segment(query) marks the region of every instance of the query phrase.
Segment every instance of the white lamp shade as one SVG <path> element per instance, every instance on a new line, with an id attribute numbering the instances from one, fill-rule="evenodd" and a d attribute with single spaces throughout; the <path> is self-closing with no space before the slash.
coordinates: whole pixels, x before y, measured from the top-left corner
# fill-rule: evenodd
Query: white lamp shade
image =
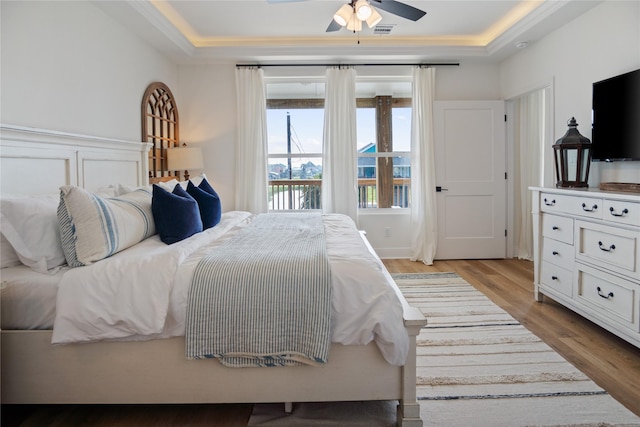
<path id="1" fill-rule="evenodd" d="M 370 16 L 368 17 L 366 21 L 369 27 L 369 28 L 373 28 L 376 25 L 382 20 L 382 16 L 380 14 L 375 8 L 371 8 L 372 12 Z"/>
<path id="2" fill-rule="evenodd" d="M 203 169 L 203 159 L 201 147 L 189 147 L 184 146 L 168 149 L 167 152 L 168 169 L 173 171 L 180 170 L 178 171 L 187 170 L 196 170 Z"/>
<path id="3" fill-rule="evenodd" d="M 344 27 L 350 20 L 353 14 L 353 8 L 348 4 L 344 4 L 334 15 L 334 20 L 340 25 Z"/>
<path id="4" fill-rule="evenodd" d="M 369 18 L 372 13 L 372 8 L 367 1 L 368 0 L 358 0 L 355 5 L 355 9 L 356 13 L 357 16 L 360 21 L 365 21 Z"/>

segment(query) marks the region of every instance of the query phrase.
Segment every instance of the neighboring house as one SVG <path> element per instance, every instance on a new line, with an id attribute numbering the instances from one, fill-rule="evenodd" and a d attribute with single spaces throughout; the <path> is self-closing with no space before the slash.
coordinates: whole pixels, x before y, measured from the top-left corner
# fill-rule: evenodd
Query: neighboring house
<path id="1" fill-rule="evenodd" d="M 358 157 L 358 178 L 376 178 L 376 159 L 373 157 Z M 395 157 L 393 161 L 394 168 L 393 173 L 393 178 L 411 178 L 410 165 L 410 158 L 404 157 Z M 376 147 L 374 143 L 369 143 L 358 150 L 358 153 L 376 153 Z"/>
<path id="2" fill-rule="evenodd" d="M 358 178 L 376 178 L 376 158 L 372 157 L 358 157 L 357 163 L 358 165 Z M 365 146 L 359 149 L 357 153 L 375 153 L 376 149 L 376 145 L 374 143 L 370 143 Z"/>

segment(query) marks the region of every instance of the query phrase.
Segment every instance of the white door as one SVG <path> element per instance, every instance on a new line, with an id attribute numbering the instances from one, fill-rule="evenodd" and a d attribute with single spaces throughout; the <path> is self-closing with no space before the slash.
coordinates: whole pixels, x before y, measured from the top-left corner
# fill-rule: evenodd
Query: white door
<path id="1" fill-rule="evenodd" d="M 435 259 L 485 259 L 506 257 L 506 173 L 505 106 L 503 101 L 443 101 L 435 103 L 434 120 L 436 170 L 436 198 L 438 206 L 438 239 Z"/>

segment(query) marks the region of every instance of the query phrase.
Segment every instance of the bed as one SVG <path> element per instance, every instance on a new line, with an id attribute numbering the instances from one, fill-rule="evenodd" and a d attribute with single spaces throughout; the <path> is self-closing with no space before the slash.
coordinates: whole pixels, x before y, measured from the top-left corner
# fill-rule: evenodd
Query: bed
<path id="1" fill-rule="evenodd" d="M 365 339 L 363 344 L 355 345 L 332 336 L 327 362 L 318 367 L 304 364 L 271 368 L 231 368 L 211 360 L 193 360 L 185 357 L 185 339 L 180 326 L 169 332 L 164 328 L 159 334 L 110 336 L 90 339 L 57 338 L 50 327 L 52 315 L 58 328 L 58 317 L 72 299 L 62 300 L 63 290 L 72 297 L 76 296 L 70 271 L 83 270 L 63 266 L 52 274 L 40 274 L 41 283 L 34 279 L 32 268 L 22 265 L 2 269 L 3 327 L 1 334 L 1 400 L 3 404 L 161 403 L 266 403 L 281 402 L 290 407 L 291 402 L 382 400 L 398 400 L 398 426 L 422 426 L 416 395 L 416 336 L 426 322 L 419 310 L 409 306 L 362 233 L 357 233 L 360 243 L 373 257 L 373 262 L 397 299 L 406 346 L 400 362 L 389 363 L 394 358 L 377 339 Z M 2 195 L 56 194 L 61 186 L 75 186 L 92 192 L 118 184 L 130 187 L 145 187 L 148 183 L 148 144 L 4 125 L 0 129 L 0 146 Z M 30 285 L 48 289 L 49 294 L 56 294 L 58 307 L 39 306 L 26 325 L 4 319 L 17 312 L 25 312 L 36 305 L 28 299 L 13 303 L 16 282 L 24 290 Z M 215 234 L 225 235 L 225 228 L 238 231 L 255 218 L 247 212 L 224 212 L 220 225 L 187 240 L 183 246 L 193 246 L 198 239 L 220 240 Z M 136 245 L 127 250 L 129 256 L 110 257 L 110 262 L 134 262 L 136 253 L 148 253 L 149 248 Z M 151 237 L 141 242 L 156 250 L 165 250 Z M 115 268 L 99 261 L 91 266 L 102 272 Z M 348 259 L 349 255 L 334 248 L 334 258 Z M 335 235 L 345 234 L 337 221 Z M 188 253 L 183 258 L 195 262 Z"/>

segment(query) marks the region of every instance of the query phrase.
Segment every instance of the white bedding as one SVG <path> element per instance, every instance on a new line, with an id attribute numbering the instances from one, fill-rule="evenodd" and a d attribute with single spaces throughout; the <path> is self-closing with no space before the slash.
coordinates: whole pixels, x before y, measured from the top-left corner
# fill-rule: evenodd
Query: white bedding
<path id="1" fill-rule="evenodd" d="M 58 284 L 68 267 L 63 267 L 54 274 L 43 274 L 34 271 L 25 265 L 3 268 L 0 272 L 2 283 L 0 294 L 1 329 L 5 330 L 52 329 L 56 310 L 56 297 Z"/>
<path id="2" fill-rule="evenodd" d="M 156 235 L 111 257 L 90 266 L 69 269 L 59 282 L 56 314 L 52 342 L 56 344 L 102 340 L 139 340 L 184 335 L 187 296 L 193 270 L 202 256 L 250 222 L 253 216 L 245 212 L 226 212 L 217 226 L 172 245 L 164 245 Z M 397 294 L 397 288 L 380 261 L 365 242 L 348 217 L 332 214 L 323 216 L 327 237 L 327 250 L 331 266 L 332 288 L 332 342 L 348 345 L 366 344 L 374 339 L 386 360 L 393 365 L 404 365 L 408 350 L 408 337 L 402 321 L 403 308 Z"/>

